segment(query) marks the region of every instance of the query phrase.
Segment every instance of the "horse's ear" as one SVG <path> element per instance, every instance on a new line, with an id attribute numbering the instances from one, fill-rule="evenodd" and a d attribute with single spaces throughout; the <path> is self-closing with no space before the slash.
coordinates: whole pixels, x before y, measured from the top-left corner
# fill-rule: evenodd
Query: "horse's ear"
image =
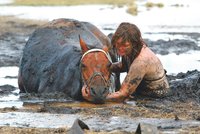
<path id="1" fill-rule="evenodd" d="M 107 46 L 104 45 L 102 49 L 106 52 L 108 53 L 109 50 Z"/>
<path id="2" fill-rule="evenodd" d="M 82 51 L 82 53 L 84 53 L 89 50 L 89 49 L 84 41 L 80 36 L 79 34 L 79 40 Z"/>

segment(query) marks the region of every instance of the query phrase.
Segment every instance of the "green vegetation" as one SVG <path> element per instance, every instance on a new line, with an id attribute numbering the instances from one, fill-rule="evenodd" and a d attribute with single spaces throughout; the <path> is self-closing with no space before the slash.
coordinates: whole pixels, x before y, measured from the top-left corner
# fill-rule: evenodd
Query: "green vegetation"
<path id="1" fill-rule="evenodd" d="M 133 15 L 137 15 L 138 11 L 137 6 L 136 4 L 132 4 L 128 6 L 127 12 Z"/>
<path id="2" fill-rule="evenodd" d="M 95 4 L 105 4 L 121 7 L 126 5 L 127 6 L 128 6 L 127 12 L 133 15 L 137 15 L 137 5 L 135 4 L 135 0 L 15 0 L 13 4 L 16 5 L 33 6 L 67 6 L 78 5 Z"/>
<path id="3" fill-rule="evenodd" d="M 175 4 L 170 6 L 179 7 L 184 7 L 184 5 L 182 4 Z"/>
<path id="4" fill-rule="evenodd" d="M 134 0 L 15 0 L 14 5 L 19 5 L 36 6 L 64 6 L 76 5 L 89 4 L 108 4 L 120 6 L 124 5 L 128 5 L 134 2 Z"/>
<path id="5" fill-rule="evenodd" d="M 150 8 L 155 7 L 155 6 L 160 8 L 164 7 L 164 4 L 160 3 L 156 3 L 148 2 L 144 5 L 148 8 Z"/>

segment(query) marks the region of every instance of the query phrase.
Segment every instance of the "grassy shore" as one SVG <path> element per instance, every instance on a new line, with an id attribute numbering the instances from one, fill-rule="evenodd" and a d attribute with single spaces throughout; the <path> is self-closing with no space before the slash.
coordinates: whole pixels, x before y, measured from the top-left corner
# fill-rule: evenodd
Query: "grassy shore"
<path id="1" fill-rule="evenodd" d="M 29 34 L 36 28 L 41 25 L 42 25 L 46 23 L 46 21 L 31 20 L 27 19 L 20 19 L 13 16 L 0 16 L 0 25 L 1 23 L 0 27 L 1 31 L 0 29 L 0 36 L 7 33 L 11 33 L 24 34 Z"/>
<path id="2" fill-rule="evenodd" d="M 135 2 L 137 0 L 43 0 L 14 0 L 14 1 L 13 5 L 17 5 L 32 6 L 65 6 L 82 5 L 86 5 L 91 4 L 89 5 L 96 4 L 106 4 L 120 7 L 122 6 L 126 6 L 128 7 L 127 12 L 133 15 L 137 15 L 138 11 L 138 10 L 137 6 Z M 159 7 L 163 7 L 164 5 L 161 3 L 156 3 L 148 2 L 144 5 L 148 8 L 151 8 L 155 6 Z"/>
<path id="3" fill-rule="evenodd" d="M 23 5 L 40 6 L 45 6 L 49 5 L 54 6 L 63 5 L 67 6 L 74 5 L 91 4 L 107 4 L 120 6 L 127 5 L 131 4 L 135 2 L 134 0 L 43 0 L 45 1 L 41 0 L 15 0 L 14 3 L 16 5 Z"/>
<path id="4" fill-rule="evenodd" d="M 135 0 L 44 0 L 46 1 L 40 0 L 15 0 L 13 4 L 16 5 L 33 6 L 64 6 L 81 5 L 86 5 L 91 4 L 89 5 L 96 4 L 106 4 L 120 7 L 122 6 L 126 6 L 128 7 L 127 12 L 133 15 L 137 15 L 137 5 L 135 4 Z"/>

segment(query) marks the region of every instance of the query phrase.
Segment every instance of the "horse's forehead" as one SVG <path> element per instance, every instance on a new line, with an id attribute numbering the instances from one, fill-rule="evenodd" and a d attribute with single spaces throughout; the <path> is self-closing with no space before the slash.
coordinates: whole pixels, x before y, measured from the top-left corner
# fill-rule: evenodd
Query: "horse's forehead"
<path id="1" fill-rule="evenodd" d="M 102 63 L 106 63 L 104 62 L 108 61 L 108 59 L 104 53 L 102 52 L 95 52 L 93 53 L 87 54 L 85 57 L 86 61 L 85 59 L 85 62 L 96 63 L 101 64 Z"/>

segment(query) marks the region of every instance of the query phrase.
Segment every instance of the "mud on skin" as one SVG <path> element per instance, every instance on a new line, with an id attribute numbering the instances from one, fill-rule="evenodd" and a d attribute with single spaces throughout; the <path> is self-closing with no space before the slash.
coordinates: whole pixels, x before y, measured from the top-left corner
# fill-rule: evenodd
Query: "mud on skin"
<path id="1" fill-rule="evenodd" d="M 24 103 L 24 109 L 18 108 L 9 108 L 11 109 L 1 108 L 0 111 L 2 113 L 15 111 L 20 112 L 48 113 L 60 113 L 89 115 L 93 115 L 98 116 L 105 119 L 112 116 L 127 116 L 131 119 L 140 117 L 145 118 L 170 118 L 178 120 L 200 120 L 200 71 L 195 70 L 184 73 L 180 73 L 175 76 L 170 75 L 166 77 L 168 77 L 171 89 L 172 89 L 172 95 L 168 97 L 159 99 L 153 98 L 149 98 L 141 96 L 135 96 L 132 102 L 135 101 L 135 105 L 129 104 L 113 104 L 105 106 L 93 106 L 88 108 L 88 104 L 86 103 L 81 106 L 63 94 L 50 95 L 25 94 L 21 94 L 20 100 Z M 0 24 L 9 25 L 11 30 L 7 29 L 9 28 L 0 31 L 0 67 L 5 66 L 18 66 L 22 51 L 28 37 L 41 23 L 29 24 L 16 20 L 11 22 L 12 19 L 4 19 L 4 21 Z M 162 40 L 156 41 L 151 41 L 150 39 L 146 39 L 147 43 L 154 52 L 161 54 L 167 54 L 173 52 L 178 54 L 186 52 L 188 50 L 200 50 L 199 46 L 195 42 L 191 41 L 183 40 L 176 40 L 166 41 Z M 0 91 L 1 95 L 6 96 L 13 93 L 11 92 L 17 88 L 8 85 L 4 85 L 0 87 Z M 60 133 L 65 132 L 65 129 L 59 128 L 61 129 L 36 129 L 32 130 L 37 132 Z M 18 130 L 21 128 L 1 127 L 0 131 L 5 133 L 5 129 L 10 132 L 21 133 L 22 131 L 26 132 L 31 130 Z M 186 132 L 196 131 L 200 131 L 200 127 L 188 127 L 183 129 Z M 194 39 L 200 35 L 197 33 L 186 33 Z M 176 49 L 180 46 L 184 49 Z M 171 129 L 177 129 L 174 125 Z M 20 29 L 20 32 L 19 32 L 15 29 Z M 160 44 L 164 45 L 161 47 L 158 45 Z M 168 128 L 161 128 L 164 129 Z"/>

